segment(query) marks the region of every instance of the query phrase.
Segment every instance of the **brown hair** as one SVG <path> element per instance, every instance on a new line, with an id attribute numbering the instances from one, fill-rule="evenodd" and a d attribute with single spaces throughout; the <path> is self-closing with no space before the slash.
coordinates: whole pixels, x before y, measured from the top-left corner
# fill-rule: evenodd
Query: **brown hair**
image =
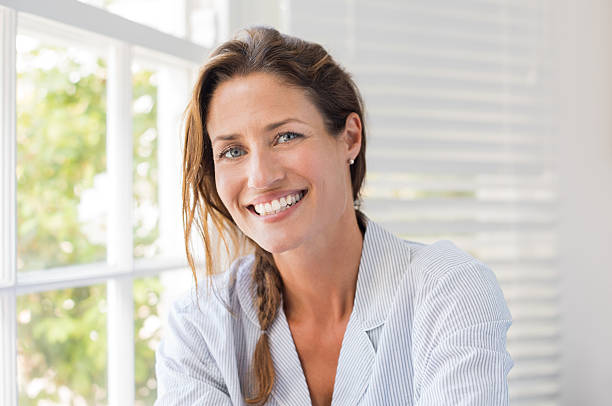
<path id="1" fill-rule="evenodd" d="M 274 367 L 266 333 L 276 316 L 281 300 L 283 288 L 281 278 L 271 254 L 241 233 L 218 195 L 215 185 L 215 174 L 211 142 L 206 127 L 207 110 L 215 90 L 219 84 L 233 77 L 259 72 L 274 74 L 286 83 L 304 89 L 325 120 L 326 127 L 330 134 L 337 135 L 344 129 L 347 116 L 354 111 L 364 123 L 363 103 L 357 87 L 347 72 L 335 62 L 322 46 L 282 34 L 271 28 L 255 27 L 243 31 L 233 39 L 222 44 L 212 52 L 208 61 L 202 68 L 190 102 L 186 110 L 182 192 L 183 202 L 183 224 L 187 258 L 197 285 L 196 267 L 190 248 L 190 237 L 194 223 L 204 243 L 206 274 L 209 280 L 218 271 L 213 263 L 217 255 L 213 255 L 214 248 L 209 231 L 209 222 L 216 229 L 231 259 L 230 251 L 237 255 L 241 247 L 251 246 L 255 252 L 255 262 L 253 276 L 256 286 L 256 301 L 260 326 L 262 333 L 254 351 L 253 368 L 256 385 L 256 394 L 245 401 L 250 404 L 262 404 L 266 402 L 271 392 L 275 380 Z M 365 232 L 365 218 L 359 209 L 361 188 L 366 171 L 365 156 L 365 128 L 364 124 L 360 151 L 350 168 L 352 191 L 356 214 L 361 231 Z"/>

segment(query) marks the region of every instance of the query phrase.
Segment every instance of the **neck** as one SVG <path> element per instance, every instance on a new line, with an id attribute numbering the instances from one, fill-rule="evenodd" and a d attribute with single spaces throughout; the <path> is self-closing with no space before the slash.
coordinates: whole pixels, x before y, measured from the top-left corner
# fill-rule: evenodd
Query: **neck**
<path id="1" fill-rule="evenodd" d="M 290 251 L 274 255 L 274 259 L 283 281 L 284 291 L 284 309 L 287 319 L 293 322 L 314 322 L 322 324 L 334 323 L 348 318 L 352 311 L 356 288 L 358 272 L 362 249 L 363 237 L 359 228 L 354 211 L 350 209 L 341 220 L 323 235 L 317 237 L 315 241 Z"/>

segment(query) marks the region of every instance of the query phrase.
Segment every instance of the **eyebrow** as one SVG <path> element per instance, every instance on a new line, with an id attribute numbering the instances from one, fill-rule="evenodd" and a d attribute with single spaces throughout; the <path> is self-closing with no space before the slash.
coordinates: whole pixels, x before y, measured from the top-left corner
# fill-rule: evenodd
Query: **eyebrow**
<path id="1" fill-rule="evenodd" d="M 303 121 L 296 118 L 288 118 L 283 120 L 266 125 L 264 129 L 267 132 L 271 131 L 286 124 L 290 122 L 298 122 L 304 124 L 308 124 Z M 213 144 L 219 141 L 229 141 L 238 139 L 241 136 L 238 134 L 230 134 L 226 135 L 222 135 L 215 137 L 212 142 Z"/>
<path id="2" fill-rule="evenodd" d="M 288 118 L 275 123 L 268 124 L 265 128 L 266 131 L 271 131 L 283 125 L 293 121 L 298 122 L 303 124 L 307 124 L 305 122 L 296 118 Z"/>

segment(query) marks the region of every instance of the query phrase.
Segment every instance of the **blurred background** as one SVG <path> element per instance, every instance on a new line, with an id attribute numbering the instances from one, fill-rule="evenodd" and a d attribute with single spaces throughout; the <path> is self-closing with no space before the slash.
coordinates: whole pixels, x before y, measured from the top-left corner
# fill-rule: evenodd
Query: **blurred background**
<path id="1" fill-rule="evenodd" d="M 198 71 L 211 49 L 242 27 L 263 24 L 323 45 L 353 75 L 365 98 L 368 142 L 368 165 L 363 208 L 370 217 L 404 238 L 429 243 L 445 237 L 488 264 L 494 270 L 515 320 L 508 334 L 508 348 L 516 364 L 509 376 L 511 405 L 611 405 L 607 389 L 612 381 L 612 213 L 612 3 L 605 0 L 332 0 L 328 1 L 266 0 L 0 0 L 1 177 L 0 362 L 0 405 L 151 405 L 157 396 L 153 354 L 164 332 L 168 305 L 194 283 L 185 262 L 180 209 L 181 117 Z"/>

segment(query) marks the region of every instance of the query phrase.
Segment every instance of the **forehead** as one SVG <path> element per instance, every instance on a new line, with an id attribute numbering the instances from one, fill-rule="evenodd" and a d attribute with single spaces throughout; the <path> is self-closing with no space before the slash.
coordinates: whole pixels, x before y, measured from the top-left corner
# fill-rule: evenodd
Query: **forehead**
<path id="1" fill-rule="evenodd" d="M 262 128 L 271 123 L 289 118 L 295 118 L 316 126 L 323 123 L 322 117 L 303 89 L 288 85 L 273 74 L 265 73 L 253 73 L 246 76 L 240 76 L 232 78 L 220 84 L 215 91 L 208 107 L 207 130 L 211 137 L 218 134 L 240 133 L 249 129 L 255 129 Z"/>

